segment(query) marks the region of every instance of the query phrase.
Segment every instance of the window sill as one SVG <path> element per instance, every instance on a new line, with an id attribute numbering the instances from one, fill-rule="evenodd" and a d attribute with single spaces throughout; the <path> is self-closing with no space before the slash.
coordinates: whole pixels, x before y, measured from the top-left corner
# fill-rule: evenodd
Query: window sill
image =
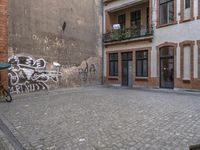
<path id="1" fill-rule="evenodd" d="M 176 21 L 173 23 L 161 25 L 157 25 L 157 29 L 160 28 L 161 28 L 174 25 L 177 24 L 177 21 Z"/>
<path id="2" fill-rule="evenodd" d="M 148 81 L 148 77 L 135 77 L 135 80 L 138 81 Z"/>
<path id="3" fill-rule="evenodd" d="M 182 79 L 184 83 L 190 83 L 190 79 L 184 78 Z"/>
<path id="4" fill-rule="evenodd" d="M 116 76 L 108 76 L 108 80 L 118 80 L 118 77 Z"/>

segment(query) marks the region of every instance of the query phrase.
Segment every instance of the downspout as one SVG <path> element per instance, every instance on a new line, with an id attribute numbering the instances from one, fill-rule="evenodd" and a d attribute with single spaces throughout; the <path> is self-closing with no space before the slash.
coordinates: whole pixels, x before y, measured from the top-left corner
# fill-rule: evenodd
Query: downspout
<path id="1" fill-rule="evenodd" d="M 105 52 L 104 45 L 103 35 L 104 33 L 104 0 L 101 0 L 101 5 L 102 13 L 101 11 L 102 15 L 101 13 L 102 17 L 102 40 L 101 38 L 102 46 L 102 79 L 101 83 L 103 86 L 104 82 L 104 50 Z"/>

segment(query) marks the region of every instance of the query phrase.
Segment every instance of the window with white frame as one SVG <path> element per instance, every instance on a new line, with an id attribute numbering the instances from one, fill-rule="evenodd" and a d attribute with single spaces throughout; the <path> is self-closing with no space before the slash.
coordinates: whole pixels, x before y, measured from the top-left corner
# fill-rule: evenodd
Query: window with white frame
<path id="1" fill-rule="evenodd" d="M 170 24 L 174 22 L 174 0 L 161 0 L 159 1 L 160 3 L 160 11 L 159 9 L 160 13 L 160 17 L 159 24 L 161 25 Z"/>
<path id="2" fill-rule="evenodd" d="M 183 50 L 183 80 L 190 80 L 191 78 L 191 47 L 189 46 L 185 46 Z"/>
<path id="3" fill-rule="evenodd" d="M 191 18 L 191 0 L 184 0 L 184 20 L 187 20 Z"/>

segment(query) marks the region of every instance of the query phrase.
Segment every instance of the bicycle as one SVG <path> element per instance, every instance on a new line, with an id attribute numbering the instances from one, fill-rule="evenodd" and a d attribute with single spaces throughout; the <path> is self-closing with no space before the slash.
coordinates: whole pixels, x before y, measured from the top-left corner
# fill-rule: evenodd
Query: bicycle
<path id="1" fill-rule="evenodd" d="M 0 99 L 2 99 L 6 101 L 7 102 L 11 102 L 12 101 L 12 97 L 9 91 L 5 89 L 2 83 L 1 78 L 1 73 L 0 76 Z M 10 64 L 0 63 L 0 71 L 10 68 Z"/>

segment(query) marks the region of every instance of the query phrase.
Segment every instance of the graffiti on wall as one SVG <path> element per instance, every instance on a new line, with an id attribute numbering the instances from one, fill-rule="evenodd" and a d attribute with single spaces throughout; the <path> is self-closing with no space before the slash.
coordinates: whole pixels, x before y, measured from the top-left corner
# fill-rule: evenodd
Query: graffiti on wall
<path id="1" fill-rule="evenodd" d="M 82 67 L 78 69 L 79 73 L 80 76 L 83 81 L 87 81 L 88 80 L 88 76 L 91 75 L 95 75 L 96 71 L 96 68 L 94 64 L 90 64 L 89 66 L 87 61 L 83 62 L 85 63 L 84 67 Z"/>
<path id="2" fill-rule="evenodd" d="M 52 70 L 48 70 L 46 61 L 42 58 L 38 59 L 35 59 L 30 56 L 18 55 L 17 55 L 10 57 L 8 61 L 11 65 L 11 67 L 9 70 L 9 80 L 10 92 L 13 93 L 19 93 L 32 92 L 42 90 L 46 90 L 50 89 L 49 88 L 48 82 L 58 83 L 59 79 L 62 75 L 60 71 L 59 70 L 59 64 L 53 66 L 56 67 Z"/>

